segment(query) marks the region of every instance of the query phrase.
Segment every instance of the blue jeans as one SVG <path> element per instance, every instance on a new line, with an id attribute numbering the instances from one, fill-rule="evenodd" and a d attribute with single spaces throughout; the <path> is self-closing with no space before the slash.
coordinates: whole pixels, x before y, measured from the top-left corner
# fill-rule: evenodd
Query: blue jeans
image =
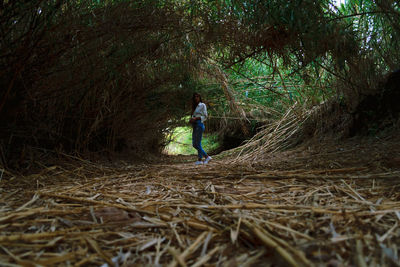
<path id="1" fill-rule="evenodd" d="M 193 125 L 192 140 L 192 144 L 194 148 L 198 151 L 198 157 L 200 161 L 202 157 L 208 158 L 207 157 L 208 155 L 207 154 L 203 149 L 201 145 L 202 135 L 205 129 L 205 127 L 203 123 L 199 120 L 197 120 Z"/>

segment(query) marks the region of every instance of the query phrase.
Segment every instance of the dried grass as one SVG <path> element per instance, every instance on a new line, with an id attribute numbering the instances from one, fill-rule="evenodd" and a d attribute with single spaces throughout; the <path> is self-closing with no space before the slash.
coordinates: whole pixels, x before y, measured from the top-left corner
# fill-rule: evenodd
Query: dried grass
<path id="1" fill-rule="evenodd" d="M 123 164 L 118 167 L 110 167 L 85 161 L 77 162 L 69 166 L 55 166 L 44 169 L 39 175 L 7 177 L 1 181 L 0 214 L 0 262 L 5 266 L 57 265 L 62 266 L 130 266 L 134 265 L 197 266 L 321 266 L 347 266 L 351 265 L 368 266 L 398 266 L 400 231 L 398 226 L 400 218 L 399 171 L 359 166 L 336 168 L 293 168 L 289 164 L 285 170 L 278 164 L 265 169 L 261 165 L 239 164 L 234 165 L 228 160 L 215 161 L 206 166 L 197 167 L 189 163 L 169 163 L 154 165 L 135 165 Z M 312 157 L 304 157 L 302 162 L 307 162 Z M 345 156 L 353 156 L 351 151 Z"/>
<path id="2" fill-rule="evenodd" d="M 290 148 L 302 141 L 304 129 L 304 123 L 316 112 L 313 110 L 307 110 L 297 103 L 296 103 L 291 107 L 289 107 L 285 113 L 278 119 L 264 126 L 262 129 L 243 145 L 237 148 L 225 152 L 220 156 L 233 156 L 237 158 L 233 161 L 236 163 L 240 162 L 257 161 L 261 158 L 264 158 L 265 154 Z"/>

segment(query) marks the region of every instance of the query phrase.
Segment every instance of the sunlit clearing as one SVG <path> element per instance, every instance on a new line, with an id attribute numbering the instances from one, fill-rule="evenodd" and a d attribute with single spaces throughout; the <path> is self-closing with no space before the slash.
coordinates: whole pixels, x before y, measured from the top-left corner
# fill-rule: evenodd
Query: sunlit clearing
<path id="1" fill-rule="evenodd" d="M 164 148 L 164 153 L 170 155 L 196 155 L 197 151 L 192 147 L 192 127 L 178 127 L 173 130 L 171 137 L 171 142 Z M 203 149 L 208 153 L 212 152 L 212 151 L 217 149 L 219 145 L 217 135 L 213 134 L 203 134 L 202 145 Z"/>
<path id="2" fill-rule="evenodd" d="M 340 6 L 341 4 L 345 4 L 345 0 L 335 0 L 334 2 L 336 6 Z"/>
<path id="3" fill-rule="evenodd" d="M 186 155 L 191 155 L 196 153 L 195 149 L 192 146 L 192 142 L 191 137 L 192 129 L 189 127 L 179 127 L 175 128 L 171 135 L 171 141 L 165 148 L 164 153 L 171 155 L 179 155 L 177 154 Z"/>

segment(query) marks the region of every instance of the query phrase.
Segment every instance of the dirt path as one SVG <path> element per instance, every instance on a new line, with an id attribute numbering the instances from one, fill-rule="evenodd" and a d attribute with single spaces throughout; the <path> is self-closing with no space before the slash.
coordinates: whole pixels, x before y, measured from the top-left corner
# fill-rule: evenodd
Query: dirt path
<path id="1" fill-rule="evenodd" d="M 260 162 L 252 164 L 239 163 L 232 160 L 213 160 L 209 165 L 195 166 L 185 158 L 175 158 L 174 163 L 139 165 L 121 164 L 115 168 L 83 161 L 45 168 L 39 174 L 3 179 L 0 185 L 0 266 L 56 265 L 61 266 L 103 266 L 118 262 L 119 266 L 161 266 L 314 266 L 398 266 L 400 237 L 400 196 L 399 169 L 390 167 L 394 160 L 384 155 L 377 160 L 376 155 L 382 152 L 382 145 L 367 156 L 352 144 L 344 146 L 302 147 L 288 152 L 269 155 Z M 398 151 L 391 145 L 390 153 Z"/>

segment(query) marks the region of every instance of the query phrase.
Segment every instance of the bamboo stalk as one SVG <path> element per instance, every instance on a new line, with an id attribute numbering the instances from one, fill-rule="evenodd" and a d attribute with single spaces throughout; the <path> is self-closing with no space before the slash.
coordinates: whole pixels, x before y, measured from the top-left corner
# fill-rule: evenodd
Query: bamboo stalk
<path id="1" fill-rule="evenodd" d="M 25 241 L 29 242 L 42 239 L 65 235 L 70 236 L 79 236 L 84 234 L 85 233 L 92 234 L 96 233 L 100 233 L 102 231 L 96 230 L 97 231 L 81 232 L 72 232 L 70 231 L 74 229 L 71 229 L 67 230 L 62 230 L 54 232 L 35 233 L 31 234 L 19 234 L 4 236 L 0 236 L 0 243 L 19 241 Z"/>
<path id="2" fill-rule="evenodd" d="M 206 230 L 205 232 L 201 233 L 197 238 L 182 254 L 178 255 L 179 254 L 174 255 L 175 260 L 171 262 L 168 266 L 170 267 L 174 267 L 177 266 L 178 263 L 182 265 L 182 266 L 186 266 L 186 263 L 184 263 L 184 260 L 196 250 L 200 246 L 202 241 L 204 240 L 208 233 Z M 172 252 L 175 253 L 175 251 Z"/>
<path id="3" fill-rule="evenodd" d="M 100 248 L 97 242 L 89 237 L 85 237 L 85 239 L 92 248 L 96 251 L 98 255 L 102 258 L 111 266 L 115 266 L 115 265 L 111 260 L 109 256 Z"/>
<path id="4" fill-rule="evenodd" d="M 137 209 L 132 207 L 128 207 L 123 205 L 94 200 L 76 197 L 62 195 L 47 193 L 40 193 L 40 195 L 51 197 L 64 199 L 74 201 L 88 203 L 95 204 L 101 206 L 106 206 L 119 208 L 124 210 L 133 211 L 149 215 L 155 215 L 154 213 L 149 211 Z"/>
<path id="5" fill-rule="evenodd" d="M 272 239 L 264 234 L 258 227 L 252 224 L 246 220 L 243 220 L 243 223 L 252 230 L 252 231 L 262 242 L 266 247 L 274 249 L 286 262 L 288 265 L 296 267 L 301 266 L 296 261 L 287 251 L 276 242 Z"/>

